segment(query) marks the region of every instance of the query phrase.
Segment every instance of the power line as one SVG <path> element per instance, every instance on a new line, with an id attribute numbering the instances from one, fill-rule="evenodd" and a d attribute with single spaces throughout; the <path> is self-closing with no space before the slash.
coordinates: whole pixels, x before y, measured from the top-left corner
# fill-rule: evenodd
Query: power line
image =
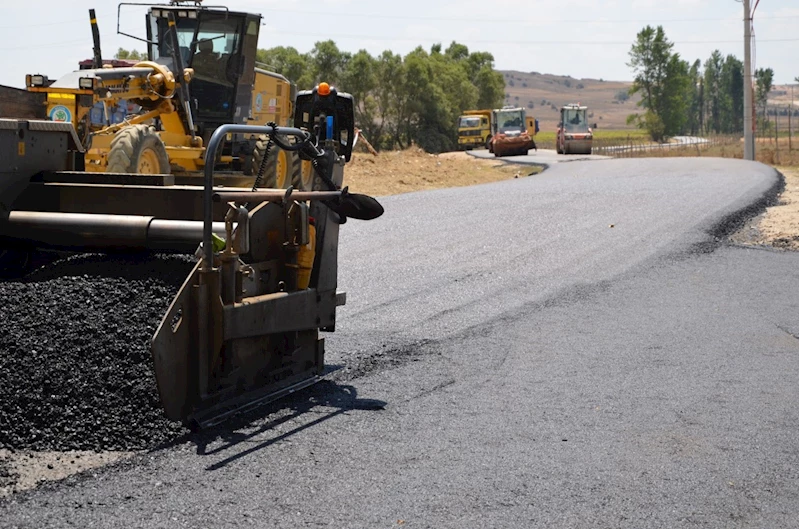
<path id="1" fill-rule="evenodd" d="M 392 20 L 448 21 L 453 22 L 495 23 L 514 23 L 527 22 L 518 18 L 512 19 L 480 18 L 443 16 L 428 16 L 408 15 L 326 12 L 286 9 L 269 9 L 268 13 L 281 13 L 302 14 L 305 18 L 310 14 L 327 17 L 333 16 L 351 18 L 387 19 Z M 538 24 L 563 23 L 617 24 L 636 23 L 650 23 L 657 24 L 695 22 L 736 22 L 736 19 L 728 18 L 689 18 L 667 19 L 577 19 L 570 18 L 560 19 L 535 18 L 537 19 L 529 21 Z M 762 19 L 792 19 L 799 18 L 799 15 L 782 16 L 758 17 Z"/>
<path id="2" fill-rule="evenodd" d="M 566 40 L 562 41 L 550 40 L 533 41 L 529 40 L 506 40 L 464 39 L 470 43 L 481 44 L 504 44 L 527 45 L 630 45 L 632 41 L 584 41 Z M 383 35 L 325 34 L 323 38 L 336 39 L 359 39 L 385 41 L 429 42 L 436 43 L 446 40 L 439 37 L 388 37 Z M 739 43 L 739 40 L 688 40 L 684 41 L 674 41 L 673 44 L 716 44 Z M 307 37 L 320 37 L 320 33 L 308 33 L 289 31 L 271 30 L 270 33 Z M 788 38 L 784 39 L 759 39 L 759 42 L 792 42 L 799 41 L 799 38 Z"/>
<path id="3" fill-rule="evenodd" d="M 401 20 L 440 21 L 486 23 L 522 23 L 527 21 L 515 19 L 473 18 L 468 17 L 399 15 L 391 14 L 378 14 L 327 12 L 312 12 L 313 15 L 329 17 L 333 16 L 349 18 L 359 18 Z M 688 18 L 666 19 L 577 19 L 537 18 L 533 21 L 537 24 L 565 23 L 608 24 L 647 23 L 659 24 L 670 23 L 711 22 L 732 22 L 736 20 L 729 18 Z M 61 26 L 74 23 L 86 23 L 86 18 L 62 20 L 56 22 L 45 22 L 32 24 L 26 22 L 25 27 L 38 27 Z M 268 9 L 269 13 L 278 13 L 301 14 L 306 17 L 310 14 L 307 10 L 277 9 Z M 797 19 L 799 15 L 789 15 L 787 16 L 763 16 L 758 19 Z M 117 18 L 115 13 L 101 13 L 97 18 Z M 20 25 L 0 26 L 0 29 L 15 29 Z"/>
<path id="4" fill-rule="evenodd" d="M 25 28 L 57 26 L 63 26 L 70 24 L 80 23 L 89 28 L 88 9 L 85 17 L 78 19 L 60 20 L 56 22 L 44 22 L 31 24 L 26 21 L 24 24 Z M 0 26 L 0 29 L 19 29 L 22 24 L 15 24 L 17 25 Z M 98 20 L 103 18 L 110 13 L 98 13 Z M 112 17 L 116 20 L 116 14 Z"/>

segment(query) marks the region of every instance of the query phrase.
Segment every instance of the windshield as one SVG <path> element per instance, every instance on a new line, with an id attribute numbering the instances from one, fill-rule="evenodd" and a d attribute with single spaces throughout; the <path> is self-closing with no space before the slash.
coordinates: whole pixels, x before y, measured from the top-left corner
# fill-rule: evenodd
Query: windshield
<path id="1" fill-rule="evenodd" d="M 191 55 L 190 47 L 196 30 L 197 22 L 197 18 L 178 18 L 176 22 L 178 42 L 183 62 L 187 65 L 190 61 Z M 168 59 L 171 57 L 171 45 L 165 35 L 168 25 L 168 20 L 164 17 L 153 17 L 154 23 L 154 28 L 157 33 L 158 46 L 153 49 L 153 60 L 157 61 L 161 57 Z"/>
<path id="2" fill-rule="evenodd" d="M 503 133 L 516 131 L 521 132 L 525 131 L 525 126 L 522 112 L 518 110 L 513 111 L 501 111 L 497 113 L 497 127 L 499 132 Z"/>
<path id="3" fill-rule="evenodd" d="M 588 130 L 587 115 L 586 117 L 587 109 L 563 109 L 563 119 L 565 131 L 574 132 L 587 132 Z"/>
<path id="4" fill-rule="evenodd" d="M 227 79 L 226 72 L 227 65 L 230 58 L 238 53 L 238 20 L 219 18 L 211 19 L 204 17 L 197 35 L 197 48 L 190 64 L 198 77 L 203 77 L 232 86 L 231 82 Z"/>
<path id="5" fill-rule="evenodd" d="M 229 59 L 239 53 L 239 39 L 241 19 L 234 17 L 228 17 L 223 14 L 204 13 L 198 18 L 189 18 L 181 17 L 177 19 L 177 37 L 181 55 L 185 65 L 192 67 L 197 78 L 228 86 L 234 85 L 227 77 L 226 72 Z M 155 51 L 154 61 L 161 57 L 170 57 L 170 46 L 165 34 L 169 24 L 166 18 L 158 17 L 159 46 Z M 192 45 L 196 33 L 196 39 L 193 56 Z"/>
<path id="6" fill-rule="evenodd" d="M 474 128 L 480 126 L 480 117 L 461 117 L 459 121 L 459 128 Z"/>

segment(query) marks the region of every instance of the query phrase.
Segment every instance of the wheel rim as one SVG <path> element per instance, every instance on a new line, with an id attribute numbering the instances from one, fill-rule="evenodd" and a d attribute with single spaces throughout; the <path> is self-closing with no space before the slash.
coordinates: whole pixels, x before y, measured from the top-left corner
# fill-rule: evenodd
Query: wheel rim
<path id="1" fill-rule="evenodd" d="M 148 148 L 142 151 L 137 166 L 137 173 L 142 174 L 160 174 L 160 166 L 157 153 L 153 150 Z"/>
<path id="2" fill-rule="evenodd" d="M 276 186 L 279 188 L 286 188 L 287 173 L 288 163 L 286 151 L 281 150 L 277 154 L 277 158 L 276 169 L 277 173 L 276 178 Z"/>
<path id="3" fill-rule="evenodd" d="M 308 160 L 302 160 L 301 164 L 301 180 L 302 186 L 304 190 L 312 190 L 314 172 L 312 162 Z"/>

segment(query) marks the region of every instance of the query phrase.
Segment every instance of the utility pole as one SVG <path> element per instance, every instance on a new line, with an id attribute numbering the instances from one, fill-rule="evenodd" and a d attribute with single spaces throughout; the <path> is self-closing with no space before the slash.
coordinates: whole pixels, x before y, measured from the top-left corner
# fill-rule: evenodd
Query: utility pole
<path id="1" fill-rule="evenodd" d="M 751 19 L 750 0 L 743 0 L 744 16 L 744 159 L 749 160 L 755 160 L 753 121 L 753 100 L 752 79 L 751 56 Z"/>
<path id="2" fill-rule="evenodd" d="M 792 117 L 794 110 L 794 100 L 793 85 L 791 85 L 791 103 L 788 114 L 788 128 L 789 148 L 789 152 L 792 151 L 792 136 L 793 132 L 792 125 Z"/>
<path id="3" fill-rule="evenodd" d="M 780 163 L 779 156 L 779 108 L 775 106 L 775 141 L 776 163 L 778 164 Z"/>

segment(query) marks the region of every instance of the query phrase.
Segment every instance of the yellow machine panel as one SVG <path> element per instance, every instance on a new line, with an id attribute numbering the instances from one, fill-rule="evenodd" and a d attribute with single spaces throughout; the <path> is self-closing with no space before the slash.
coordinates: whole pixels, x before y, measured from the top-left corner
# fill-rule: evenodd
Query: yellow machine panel
<path id="1" fill-rule="evenodd" d="M 294 96 L 294 89 L 291 83 L 282 75 L 256 68 L 252 98 L 252 115 L 253 119 L 250 123 L 256 125 L 264 125 L 269 122 L 274 122 L 282 126 L 289 126 L 293 114 L 292 103 Z"/>

